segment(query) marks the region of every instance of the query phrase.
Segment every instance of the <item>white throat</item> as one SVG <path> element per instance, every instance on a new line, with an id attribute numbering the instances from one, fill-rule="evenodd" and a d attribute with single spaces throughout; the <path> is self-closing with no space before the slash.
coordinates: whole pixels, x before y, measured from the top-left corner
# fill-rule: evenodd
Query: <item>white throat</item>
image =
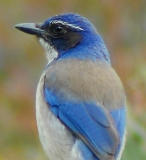
<path id="1" fill-rule="evenodd" d="M 44 39 L 41 38 L 39 39 L 40 43 L 44 49 L 46 53 L 46 56 L 48 60 L 48 64 L 51 63 L 54 59 L 58 57 L 58 53 L 54 48 L 54 47 L 47 43 Z"/>

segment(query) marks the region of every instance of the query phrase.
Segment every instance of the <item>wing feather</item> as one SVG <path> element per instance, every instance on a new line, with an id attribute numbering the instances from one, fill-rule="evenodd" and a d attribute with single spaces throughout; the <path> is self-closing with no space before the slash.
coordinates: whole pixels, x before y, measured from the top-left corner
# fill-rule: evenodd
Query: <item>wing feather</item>
<path id="1" fill-rule="evenodd" d="M 44 94 L 46 102 L 51 106 L 50 109 L 63 124 L 68 128 L 69 128 L 72 133 L 83 141 L 93 153 L 93 154 L 101 160 L 112 160 L 116 153 L 116 151 L 118 147 L 119 141 L 119 137 L 113 123 L 112 119 L 110 115 L 103 107 L 103 106 L 98 105 L 93 102 L 88 102 L 82 101 L 78 99 L 76 101 L 74 100 L 69 100 L 64 96 L 60 96 L 59 92 L 55 90 L 53 90 L 44 86 Z"/>

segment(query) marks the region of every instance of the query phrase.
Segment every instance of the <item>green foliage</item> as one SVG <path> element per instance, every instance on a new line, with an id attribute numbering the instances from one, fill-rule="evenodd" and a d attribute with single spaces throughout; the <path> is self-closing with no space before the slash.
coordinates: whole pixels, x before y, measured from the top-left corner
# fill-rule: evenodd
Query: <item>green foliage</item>
<path id="1" fill-rule="evenodd" d="M 141 160 L 145 160 L 146 156 L 146 152 L 144 150 L 144 144 L 142 143 L 145 143 L 144 139 L 139 135 L 136 133 L 132 133 L 131 136 L 128 137 L 127 140 L 124 152 L 122 159 L 123 160 L 136 160 L 140 159 Z"/>

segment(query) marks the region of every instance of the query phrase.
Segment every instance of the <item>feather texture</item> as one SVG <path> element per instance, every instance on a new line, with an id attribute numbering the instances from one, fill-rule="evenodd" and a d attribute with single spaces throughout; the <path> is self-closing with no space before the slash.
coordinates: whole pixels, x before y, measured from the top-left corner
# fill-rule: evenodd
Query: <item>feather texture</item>
<path id="1" fill-rule="evenodd" d="M 64 126 L 66 126 L 75 137 L 81 139 L 97 159 L 98 158 L 101 160 L 113 160 L 118 153 L 118 146 L 120 146 L 120 136 L 117 129 L 116 122 L 114 122 L 119 120 L 113 118 L 115 113 L 111 114 L 111 112 L 114 108 L 115 111 L 121 109 L 125 104 L 123 103 L 124 97 L 124 92 L 120 81 L 117 77 L 115 73 L 112 69 L 110 65 L 106 64 L 103 65 L 102 62 L 96 63 L 90 61 L 86 63 L 86 61 L 74 60 L 61 60 L 51 65 L 46 71 L 44 86 L 44 93 L 45 101 L 47 102 L 49 110 L 57 117 Z M 87 81 L 89 75 L 90 82 Z M 84 76 L 85 70 L 86 72 L 86 76 Z M 113 88 L 112 83 L 115 83 Z M 123 126 L 120 129 L 124 130 Z M 92 83 L 91 88 L 89 87 Z M 111 93 L 107 95 L 106 93 Z M 75 69 L 78 68 L 78 71 Z M 100 101 L 102 98 L 102 102 Z M 103 87 L 102 82 L 104 85 Z M 56 69 L 59 68 L 59 70 Z M 123 112 L 120 113 L 123 114 Z M 120 115 L 119 118 L 120 121 Z"/>

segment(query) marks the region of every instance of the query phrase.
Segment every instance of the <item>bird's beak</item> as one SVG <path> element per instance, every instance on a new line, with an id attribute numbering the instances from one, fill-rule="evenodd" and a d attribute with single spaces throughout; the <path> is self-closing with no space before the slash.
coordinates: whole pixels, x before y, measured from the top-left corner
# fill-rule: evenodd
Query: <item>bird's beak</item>
<path id="1" fill-rule="evenodd" d="M 41 29 L 41 25 L 33 23 L 21 23 L 23 24 L 19 24 L 15 25 L 15 29 L 16 27 L 17 29 L 26 33 L 38 36 L 42 36 L 44 32 L 45 31 Z"/>

